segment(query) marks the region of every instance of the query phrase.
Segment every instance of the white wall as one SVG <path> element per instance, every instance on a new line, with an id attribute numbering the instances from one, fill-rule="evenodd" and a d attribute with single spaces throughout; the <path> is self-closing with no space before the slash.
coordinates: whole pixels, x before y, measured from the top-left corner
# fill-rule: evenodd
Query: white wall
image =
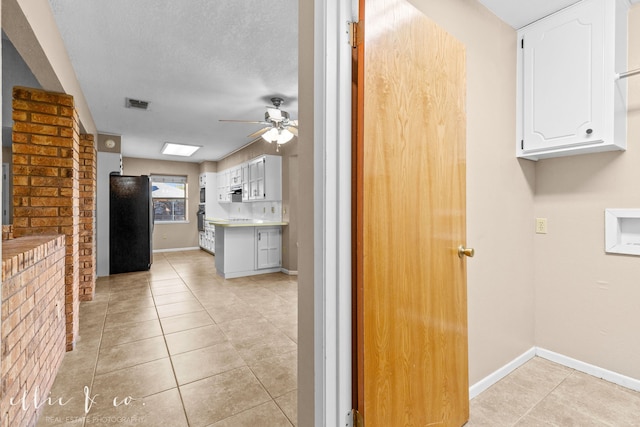
<path id="1" fill-rule="evenodd" d="M 640 80 L 640 76 L 628 77 L 629 91 L 628 120 L 628 148 L 626 152 L 614 152 L 543 160 L 536 163 L 535 200 L 535 217 L 548 217 L 548 235 L 535 235 L 535 339 L 537 346 L 635 378 L 640 380 L 640 365 L 637 358 L 640 353 L 640 335 L 637 328 L 640 323 L 640 257 L 604 254 L 604 208 L 640 208 Z M 640 4 L 636 4 L 629 12 L 629 48 L 628 69 L 640 68 Z"/>

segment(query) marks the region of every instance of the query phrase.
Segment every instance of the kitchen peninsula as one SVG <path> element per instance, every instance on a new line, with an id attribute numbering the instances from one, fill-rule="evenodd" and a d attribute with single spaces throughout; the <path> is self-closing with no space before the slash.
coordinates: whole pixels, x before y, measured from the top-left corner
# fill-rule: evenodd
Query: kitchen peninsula
<path id="1" fill-rule="evenodd" d="M 217 273 L 227 279 L 276 272 L 281 271 L 281 257 L 282 227 L 289 224 L 285 222 L 276 222 L 247 219 L 207 219 L 207 221 L 215 227 L 215 262 Z"/>

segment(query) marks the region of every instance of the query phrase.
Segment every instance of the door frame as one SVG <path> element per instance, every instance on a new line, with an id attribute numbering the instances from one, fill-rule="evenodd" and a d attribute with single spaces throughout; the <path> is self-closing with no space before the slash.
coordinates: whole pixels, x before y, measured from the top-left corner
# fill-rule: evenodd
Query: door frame
<path id="1" fill-rule="evenodd" d="M 314 219 L 314 337 L 314 418 L 316 426 L 344 425 L 352 408 L 351 327 L 352 308 L 351 303 L 351 250 L 351 71 L 352 49 L 348 42 L 349 38 L 347 22 L 358 20 L 358 0 L 343 1 L 337 0 L 314 0 L 314 98 L 313 102 L 314 114 Z"/>

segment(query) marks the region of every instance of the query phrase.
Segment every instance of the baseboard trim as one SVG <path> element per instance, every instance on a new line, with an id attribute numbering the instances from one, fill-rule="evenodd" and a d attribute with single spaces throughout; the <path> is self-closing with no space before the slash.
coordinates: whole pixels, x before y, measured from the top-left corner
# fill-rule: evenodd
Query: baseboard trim
<path id="1" fill-rule="evenodd" d="M 288 275 L 296 276 L 298 275 L 298 271 L 294 270 L 288 270 L 284 268 L 281 268 L 281 272 Z"/>
<path id="2" fill-rule="evenodd" d="M 185 251 L 200 250 L 200 247 L 188 247 L 184 248 L 175 248 L 163 249 L 159 249 L 153 250 L 153 253 L 173 252 Z"/>
<path id="3" fill-rule="evenodd" d="M 536 350 L 536 355 L 543 358 L 598 378 L 601 378 L 605 380 L 635 391 L 640 391 L 640 380 L 587 363 L 572 358 L 555 352 L 538 347 Z"/>
<path id="4" fill-rule="evenodd" d="M 472 399 L 505 377 L 531 359 L 536 356 L 536 347 L 531 348 L 505 365 L 469 387 L 469 399 Z"/>
<path id="5" fill-rule="evenodd" d="M 527 351 L 492 373 L 469 387 L 469 399 L 472 399 L 505 377 L 532 358 L 537 356 L 595 377 L 603 379 L 610 382 L 635 391 L 640 391 L 640 380 L 617 373 L 555 352 L 538 347 L 533 347 Z"/>

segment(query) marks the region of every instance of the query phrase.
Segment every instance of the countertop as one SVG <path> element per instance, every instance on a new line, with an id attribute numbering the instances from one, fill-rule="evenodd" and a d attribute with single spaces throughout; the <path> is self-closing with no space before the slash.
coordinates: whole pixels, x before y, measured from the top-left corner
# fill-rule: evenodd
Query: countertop
<path id="1" fill-rule="evenodd" d="M 216 226 L 225 227 L 250 227 L 273 226 L 283 226 L 288 225 L 288 222 L 277 221 L 273 221 L 250 219 L 233 220 L 233 219 L 206 218 L 205 218 L 205 221 Z"/>

